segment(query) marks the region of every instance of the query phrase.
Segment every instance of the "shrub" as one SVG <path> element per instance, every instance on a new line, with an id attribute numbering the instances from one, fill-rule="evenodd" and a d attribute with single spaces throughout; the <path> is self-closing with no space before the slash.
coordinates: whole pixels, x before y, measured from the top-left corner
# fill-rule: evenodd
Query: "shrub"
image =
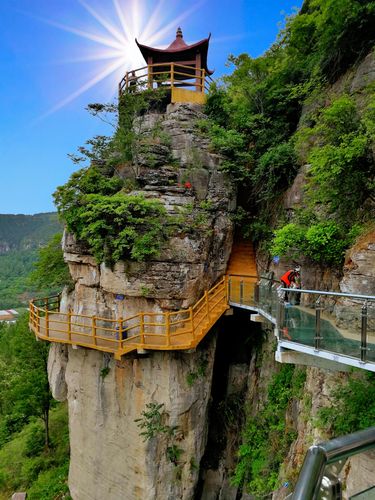
<path id="1" fill-rule="evenodd" d="M 256 417 L 248 416 L 246 420 L 243 435 L 243 441 L 238 451 L 239 460 L 232 481 L 234 485 L 241 486 L 248 492 L 258 497 L 266 496 L 276 488 L 279 468 L 285 457 L 291 443 L 295 437 L 295 431 L 287 426 L 285 414 L 288 405 L 293 398 L 300 399 L 305 379 L 305 370 L 301 370 L 291 365 L 282 365 L 280 371 L 274 375 L 268 387 L 267 401 L 263 409 L 258 412 Z"/>
<path id="2" fill-rule="evenodd" d="M 275 231 L 275 235 L 270 250 L 272 255 L 287 256 L 291 258 L 297 258 L 301 255 L 306 255 L 312 260 L 320 264 L 338 266 L 342 264 L 344 257 L 345 250 L 350 246 L 362 230 L 361 226 L 354 224 L 349 230 L 344 226 L 332 220 L 327 220 L 314 223 L 309 226 L 304 226 L 293 223 L 288 224 Z"/>
<path id="3" fill-rule="evenodd" d="M 166 211 L 162 203 L 157 200 L 149 200 L 140 195 L 133 195 L 119 192 L 123 184 L 122 180 L 116 177 L 109 178 L 101 174 L 97 167 L 93 166 L 87 169 L 82 169 L 73 175 L 66 185 L 58 188 L 54 196 L 59 212 L 65 220 L 67 227 L 78 239 L 86 242 L 99 263 L 103 261 L 111 264 L 121 259 L 145 260 L 158 254 L 162 243 L 168 234 L 168 227 L 165 223 Z"/>
<path id="4" fill-rule="evenodd" d="M 58 292 L 66 285 L 70 286 L 72 282 L 67 265 L 64 260 L 61 244 L 62 234 L 57 233 L 50 241 L 47 246 L 39 250 L 38 260 L 34 263 L 34 270 L 29 274 L 28 280 L 40 290 L 46 290 L 48 294 L 54 291 Z"/>
<path id="5" fill-rule="evenodd" d="M 127 258 L 140 261 L 155 256 L 159 253 L 161 245 L 168 233 L 168 227 L 165 223 L 166 211 L 162 203 L 156 200 L 148 200 L 140 195 L 128 195 L 118 194 L 111 196 L 104 196 L 91 194 L 86 197 L 86 204 L 79 210 L 80 222 L 80 229 L 75 233 L 78 238 L 87 242 L 98 262 L 104 261 L 110 263 Z"/>
<path id="6" fill-rule="evenodd" d="M 288 142 L 284 142 L 271 148 L 259 158 L 257 165 L 251 175 L 251 179 L 254 184 L 254 188 L 260 200 L 268 200 L 275 197 L 279 193 L 286 189 L 291 183 L 296 175 L 297 169 L 296 157 L 293 145 Z"/>
<path id="7" fill-rule="evenodd" d="M 287 255 L 292 258 L 298 256 L 305 241 L 305 229 L 301 227 L 295 223 L 289 223 L 275 231 L 275 235 L 270 249 L 272 255 L 276 255 L 281 256 Z"/>
<path id="8" fill-rule="evenodd" d="M 332 394 L 332 407 L 321 409 L 318 416 L 320 423 L 325 429 L 329 428 L 333 434 L 334 437 L 354 432 L 375 425 L 375 377 L 373 373 L 368 373 L 364 376 L 357 374 L 351 377 L 347 383 L 340 383 Z"/>

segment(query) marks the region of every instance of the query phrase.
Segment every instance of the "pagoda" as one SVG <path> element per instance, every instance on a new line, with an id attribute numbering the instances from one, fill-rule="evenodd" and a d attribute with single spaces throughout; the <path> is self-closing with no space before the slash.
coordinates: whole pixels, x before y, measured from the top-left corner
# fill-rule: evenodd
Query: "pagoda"
<path id="1" fill-rule="evenodd" d="M 165 49 L 150 47 L 139 43 L 137 39 L 135 41 L 143 56 L 147 66 L 127 73 L 120 84 L 120 95 L 125 91 L 134 91 L 135 86 L 141 90 L 145 87 L 145 79 L 147 75 L 147 89 L 163 87 L 171 90 L 171 102 L 182 102 L 205 103 L 205 91 L 208 85 L 207 81 L 213 73 L 207 66 L 207 59 L 209 43 L 211 35 L 201 41 L 188 45 L 184 40 L 180 26 L 177 30 L 175 40 Z"/>

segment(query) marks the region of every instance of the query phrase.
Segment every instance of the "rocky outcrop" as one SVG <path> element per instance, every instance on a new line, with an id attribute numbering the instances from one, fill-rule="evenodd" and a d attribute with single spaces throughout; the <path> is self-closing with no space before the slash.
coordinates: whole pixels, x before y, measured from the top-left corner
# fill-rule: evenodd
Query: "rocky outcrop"
<path id="1" fill-rule="evenodd" d="M 59 400 L 68 399 L 71 452 L 69 482 L 72 498 L 80 500 L 129 498 L 133 500 L 176 499 L 192 499 L 198 476 L 198 465 L 205 449 L 207 422 L 207 411 L 211 388 L 212 371 L 215 348 L 215 335 L 211 334 L 195 353 L 153 352 L 145 356 L 130 355 L 117 362 L 112 356 L 91 350 L 66 348 L 55 344 L 51 346 L 49 361 L 49 378 L 54 396 Z M 229 214 L 235 207 L 235 189 L 220 168 L 220 157 L 209 151 L 208 142 L 197 137 L 195 121 L 203 116 L 199 107 L 191 105 L 170 105 L 165 113 L 151 113 L 140 117 L 134 125 L 139 135 L 140 143 L 135 164 L 121 166 L 116 174 L 138 185 L 131 193 L 162 201 L 169 215 L 178 218 L 179 231 L 168 240 L 157 257 L 147 262 L 121 261 L 111 267 L 97 263 L 83 243 L 75 241 L 71 234 L 65 233 L 63 243 L 64 255 L 74 282 L 74 291 L 65 292 L 61 301 L 61 310 L 104 318 L 128 317 L 139 312 L 158 312 L 189 307 L 224 274 L 231 249 L 234 228 Z"/>
<path id="2" fill-rule="evenodd" d="M 210 392 L 213 361 L 216 337 L 212 336 L 203 348 L 192 354 L 185 354 L 162 352 L 143 357 L 128 356 L 120 362 L 114 361 L 113 357 L 91 350 L 69 348 L 69 358 L 65 376 L 68 392 L 71 456 L 69 482 L 71 494 L 74 499 L 118 499 L 123 498 L 149 500 L 158 499 L 192 499 L 197 476 L 197 466 L 203 453 L 206 437 L 207 408 Z M 195 373 L 204 362 L 205 375 L 196 379 L 194 385 L 189 385 L 188 373 Z M 148 418 L 141 414 L 147 411 L 155 413 Z M 157 425 L 158 413 L 161 417 L 161 425 Z M 149 432 L 149 437 L 142 436 L 141 432 Z M 147 407 L 150 403 L 157 406 Z M 143 421 L 145 427 L 139 427 Z"/>

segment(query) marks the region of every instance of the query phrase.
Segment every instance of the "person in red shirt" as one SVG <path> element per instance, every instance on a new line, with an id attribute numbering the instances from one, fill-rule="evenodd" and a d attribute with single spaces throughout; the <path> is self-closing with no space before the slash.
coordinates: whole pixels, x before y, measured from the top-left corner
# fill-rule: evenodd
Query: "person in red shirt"
<path id="1" fill-rule="evenodd" d="M 281 283 L 284 288 L 300 288 L 300 266 L 296 266 L 295 268 L 286 272 L 280 279 Z M 290 301 L 292 297 L 295 299 L 295 303 L 297 306 L 300 302 L 300 294 L 296 293 L 290 294 L 286 293 L 285 296 L 286 301 Z"/>

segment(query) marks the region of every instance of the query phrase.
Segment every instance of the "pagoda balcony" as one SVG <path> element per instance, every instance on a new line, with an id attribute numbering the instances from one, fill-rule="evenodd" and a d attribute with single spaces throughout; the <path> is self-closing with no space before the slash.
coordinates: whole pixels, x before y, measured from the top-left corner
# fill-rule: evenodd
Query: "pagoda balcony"
<path id="1" fill-rule="evenodd" d="M 155 63 L 127 72 L 119 84 L 119 96 L 120 98 L 127 93 L 139 93 L 148 90 L 164 89 L 171 94 L 171 103 L 186 103 L 205 104 L 206 100 L 206 93 L 209 89 L 210 83 L 213 80 L 204 68 L 198 68 L 192 65 L 173 62 L 169 63 L 164 62 L 162 63 Z"/>

